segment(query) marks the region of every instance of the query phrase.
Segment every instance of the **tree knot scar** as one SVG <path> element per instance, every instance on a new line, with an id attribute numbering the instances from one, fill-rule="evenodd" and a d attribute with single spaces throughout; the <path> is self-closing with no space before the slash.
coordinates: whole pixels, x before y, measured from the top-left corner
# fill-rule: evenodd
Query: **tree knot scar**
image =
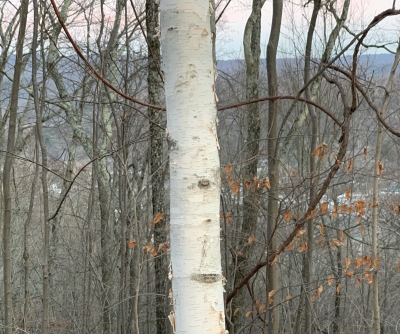
<path id="1" fill-rule="evenodd" d="M 199 188 L 203 189 L 207 189 L 210 188 L 210 181 L 207 179 L 201 179 L 198 183 Z"/>
<path id="2" fill-rule="evenodd" d="M 192 274 L 191 276 L 191 280 L 196 281 L 202 283 L 208 283 L 206 284 L 214 283 L 221 280 L 222 279 L 222 275 L 216 274 Z"/>

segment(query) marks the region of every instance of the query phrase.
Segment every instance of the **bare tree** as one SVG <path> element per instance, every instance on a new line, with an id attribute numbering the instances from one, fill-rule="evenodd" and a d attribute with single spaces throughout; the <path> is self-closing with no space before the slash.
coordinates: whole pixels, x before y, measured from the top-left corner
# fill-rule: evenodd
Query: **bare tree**
<path id="1" fill-rule="evenodd" d="M 16 49 L 16 56 L 14 69 L 12 89 L 10 99 L 8 136 L 7 143 L 7 154 L 4 162 L 3 173 L 3 194 L 4 198 L 3 237 L 3 269 L 4 289 L 5 333 L 10 334 L 14 332 L 14 326 L 12 318 L 13 314 L 13 298 L 11 280 L 11 274 L 12 270 L 11 263 L 11 231 L 12 211 L 11 176 L 14 158 L 13 155 L 15 148 L 16 125 L 19 99 L 19 89 L 23 60 L 23 52 L 29 1 L 25 0 L 21 3 L 20 11 L 21 10 L 19 30 Z"/>

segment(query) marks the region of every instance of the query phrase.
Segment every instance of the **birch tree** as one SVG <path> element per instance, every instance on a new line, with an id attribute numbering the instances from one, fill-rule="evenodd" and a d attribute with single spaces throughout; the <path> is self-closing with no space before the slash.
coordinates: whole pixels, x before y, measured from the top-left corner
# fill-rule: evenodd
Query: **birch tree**
<path id="1" fill-rule="evenodd" d="M 161 5 L 161 39 L 167 113 L 168 139 L 170 150 L 170 201 L 171 225 L 170 229 L 171 251 L 172 304 L 174 309 L 169 316 L 175 333 L 225 333 L 225 326 L 223 291 L 221 266 L 219 213 L 220 205 L 220 180 L 216 116 L 215 71 L 213 62 L 210 17 L 213 13 L 211 4 L 207 1 L 187 2 L 180 0 L 162 0 Z"/>

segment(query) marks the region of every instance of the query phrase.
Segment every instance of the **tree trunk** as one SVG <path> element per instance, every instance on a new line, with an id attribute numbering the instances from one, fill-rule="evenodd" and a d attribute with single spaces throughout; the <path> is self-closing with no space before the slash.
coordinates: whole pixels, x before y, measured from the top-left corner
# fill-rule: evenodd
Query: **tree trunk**
<path id="1" fill-rule="evenodd" d="M 276 230 L 278 218 L 278 208 L 279 204 L 278 200 L 279 192 L 279 178 L 277 129 L 278 105 L 277 101 L 270 100 L 269 104 L 268 117 L 268 170 L 270 183 L 270 187 L 268 199 L 268 215 L 267 224 L 268 250 L 269 256 L 277 248 L 277 240 Z M 281 26 L 283 7 L 283 0 L 273 0 L 273 12 L 272 23 L 269 41 L 267 47 L 267 63 L 268 85 L 268 96 L 276 96 L 278 93 L 278 84 L 276 58 Z M 269 313 L 269 319 L 268 334 L 279 334 L 279 307 L 277 306 L 279 302 L 279 293 L 275 293 L 272 297 L 271 311 Z M 278 266 L 273 264 L 268 264 L 267 268 L 268 274 L 267 293 L 273 290 L 279 291 L 278 272 Z"/>
<path id="2" fill-rule="evenodd" d="M 307 236 L 308 250 L 305 257 L 304 283 L 306 296 L 305 301 L 305 333 L 311 334 L 312 330 L 312 307 L 311 296 L 309 292 L 311 287 L 312 262 L 313 252 L 314 230 L 314 220 L 311 218 L 307 224 Z M 313 202 L 316 192 L 316 186 L 317 182 L 316 177 L 317 173 L 316 168 L 316 158 L 311 154 L 315 149 L 317 145 L 318 127 L 318 120 L 313 106 L 307 106 L 310 110 L 312 128 L 310 150 L 310 178 L 309 203 Z M 311 76 L 311 58 L 312 44 L 317 18 L 321 5 L 321 0 L 315 0 L 307 38 L 305 54 L 304 79 L 304 84 L 307 84 Z M 305 94 L 307 99 L 311 99 L 310 89 L 306 88 Z"/>
<path id="3" fill-rule="evenodd" d="M 245 120 L 247 134 L 243 160 L 249 162 L 243 169 L 243 219 L 241 231 L 243 236 L 239 241 L 238 250 L 241 254 L 237 258 L 237 267 L 239 271 L 235 276 L 236 280 L 235 284 L 241 280 L 242 276 L 245 272 L 244 268 L 251 259 L 253 246 L 248 244 L 248 238 L 256 232 L 258 215 L 260 204 L 260 195 L 256 188 L 251 187 L 247 189 L 245 185 L 248 181 L 252 181 L 257 175 L 260 133 L 259 103 L 254 103 L 247 106 Z M 260 59 L 261 9 L 265 2 L 264 0 L 253 0 L 252 11 L 246 25 L 243 40 L 243 44 L 246 66 L 246 100 L 252 100 L 259 98 L 259 73 Z M 238 294 L 234 301 L 233 309 L 239 308 L 244 311 L 246 297 L 248 293 L 247 289 L 242 289 Z M 244 313 L 240 311 L 233 319 L 233 323 L 236 329 L 243 325 L 243 317 Z M 234 328 L 229 328 L 232 332 Z"/>
<path id="4" fill-rule="evenodd" d="M 14 158 L 11 154 L 13 154 L 15 146 L 16 125 L 19 96 L 19 88 L 23 58 L 23 50 L 27 19 L 29 0 L 23 0 L 21 4 L 20 24 L 18 38 L 16 48 L 16 55 L 10 102 L 9 122 L 7 146 L 7 154 L 4 162 L 3 175 L 4 212 L 3 231 L 3 267 L 4 289 L 4 308 L 5 314 L 4 321 L 5 334 L 13 334 L 13 325 L 12 321 L 13 315 L 11 271 L 11 231 L 12 209 L 11 186 L 11 176 Z"/>
<path id="5" fill-rule="evenodd" d="M 49 211 L 49 199 L 47 179 L 47 150 L 43 138 L 42 116 L 44 104 L 43 101 L 45 94 L 46 82 L 44 79 L 42 84 L 40 97 L 38 93 L 39 92 L 37 78 L 38 69 L 36 52 L 37 48 L 39 21 L 39 9 L 37 1 L 33 0 L 34 12 L 34 26 L 32 42 L 32 82 L 34 106 L 36 117 L 36 137 L 40 147 L 41 155 L 41 164 L 43 168 L 41 172 L 43 199 L 44 240 L 43 246 L 42 283 L 43 294 L 42 311 L 42 333 L 47 334 L 49 330 L 50 286 L 49 268 L 50 248 L 50 232 Z"/>
<path id="6" fill-rule="evenodd" d="M 373 179 L 372 217 L 371 228 L 371 252 L 372 262 L 374 265 L 374 270 L 372 274 L 373 321 L 373 327 L 372 334 L 380 334 L 381 328 L 380 318 L 379 295 L 378 273 L 378 269 L 375 265 L 375 261 L 379 261 L 378 252 L 378 216 L 379 194 L 379 179 L 381 175 L 381 170 L 382 168 L 380 160 L 383 137 L 383 125 L 378 121 L 378 131 L 376 145 L 375 159 Z M 385 88 L 385 98 L 381 110 L 379 111 L 381 116 L 384 116 L 389 104 L 390 96 L 389 96 L 400 57 L 400 41 L 399 43 L 395 58 L 393 63 L 388 81 Z"/>
<path id="7" fill-rule="evenodd" d="M 220 180 L 218 146 L 216 131 L 216 107 L 215 82 L 210 21 L 211 10 L 208 1 L 188 3 L 181 0 L 161 1 L 161 40 L 165 78 L 165 90 L 170 152 L 170 199 L 171 225 L 170 229 L 171 253 L 172 300 L 174 309 L 170 316 L 175 333 L 223 333 L 225 329 L 223 291 L 221 267 L 219 214 L 220 206 Z"/>
<path id="8" fill-rule="evenodd" d="M 163 116 L 161 111 L 150 108 L 148 109 L 150 124 L 149 123 L 150 135 L 150 165 L 152 196 L 152 211 L 154 216 L 160 213 L 164 215 L 165 211 L 164 198 L 165 191 L 164 186 L 163 149 L 163 142 L 164 132 L 160 126 L 163 120 Z M 147 75 L 148 97 L 148 103 L 155 105 L 161 105 L 160 92 L 161 87 L 160 68 L 160 41 L 157 36 L 159 28 L 158 16 L 159 12 L 159 6 L 155 0 L 146 0 L 146 23 L 148 50 L 148 71 Z M 167 333 L 168 310 L 167 291 L 168 264 L 167 257 L 161 253 L 154 261 L 155 267 L 155 274 L 157 278 L 155 282 L 156 304 L 157 334 L 163 334 Z M 166 221 L 164 217 L 154 227 L 154 246 L 157 250 L 160 244 L 166 243 L 167 237 Z"/>

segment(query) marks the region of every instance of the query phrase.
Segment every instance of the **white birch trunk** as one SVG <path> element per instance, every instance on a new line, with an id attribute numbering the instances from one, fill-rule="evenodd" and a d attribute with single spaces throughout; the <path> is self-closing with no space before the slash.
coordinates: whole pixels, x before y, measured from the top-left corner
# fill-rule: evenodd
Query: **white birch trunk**
<path id="1" fill-rule="evenodd" d="M 215 78 L 210 27 L 210 6 L 209 1 L 161 0 L 161 39 L 168 127 L 169 132 L 168 139 L 170 150 L 170 210 L 171 218 L 170 237 L 171 247 L 172 301 L 174 309 L 170 317 L 174 325 L 174 332 L 195 334 L 212 333 L 225 333 L 224 305 L 221 267 L 219 214 L 220 206 L 220 180 L 218 146 L 216 134 L 216 109 L 214 87 Z"/>

